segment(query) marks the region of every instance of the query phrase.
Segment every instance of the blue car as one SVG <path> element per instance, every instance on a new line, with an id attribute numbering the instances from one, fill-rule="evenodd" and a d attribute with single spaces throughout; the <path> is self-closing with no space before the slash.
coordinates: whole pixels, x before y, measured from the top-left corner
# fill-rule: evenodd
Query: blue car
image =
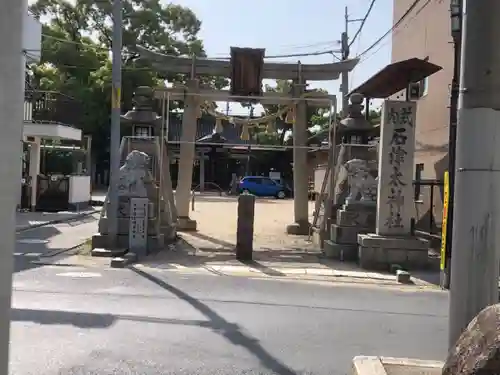
<path id="1" fill-rule="evenodd" d="M 239 193 L 248 193 L 252 194 L 256 196 L 269 197 L 274 197 L 282 199 L 290 195 L 291 191 L 288 187 L 268 177 L 260 176 L 246 176 L 239 181 L 238 188 Z"/>

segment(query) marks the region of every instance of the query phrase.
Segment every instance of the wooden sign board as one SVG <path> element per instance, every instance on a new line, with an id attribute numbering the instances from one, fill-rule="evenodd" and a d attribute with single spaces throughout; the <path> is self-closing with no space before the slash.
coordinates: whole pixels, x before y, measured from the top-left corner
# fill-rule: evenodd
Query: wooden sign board
<path id="1" fill-rule="evenodd" d="M 264 64 L 265 49 L 258 49 L 231 47 L 231 78 L 230 94 L 236 96 L 262 96 L 262 76 Z M 245 101 L 245 99 L 239 99 L 236 101 Z"/>

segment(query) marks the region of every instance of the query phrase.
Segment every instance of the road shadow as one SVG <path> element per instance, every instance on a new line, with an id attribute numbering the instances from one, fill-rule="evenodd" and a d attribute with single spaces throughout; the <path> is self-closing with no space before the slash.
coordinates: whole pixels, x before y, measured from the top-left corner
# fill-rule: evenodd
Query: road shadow
<path id="1" fill-rule="evenodd" d="M 147 323 L 188 326 L 217 329 L 211 322 L 206 320 L 189 320 L 153 317 L 137 315 L 121 314 L 109 314 L 82 312 L 59 311 L 49 310 L 40 310 L 11 308 L 11 322 L 30 322 L 42 325 L 70 325 L 78 328 L 89 329 L 104 329 L 109 328 L 118 321 L 126 321 L 142 323 Z"/>
<path id="2" fill-rule="evenodd" d="M 296 375 L 296 372 L 266 351 L 257 339 L 245 334 L 239 325 L 228 321 L 204 303 L 170 284 L 142 270 L 132 267 L 130 268 L 132 271 L 148 280 L 186 302 L 207 318 L 213 331 L 218 334 L 224 337 L 235 346 L 241 346 L 254 355 L 261 363 L 265 367 L 274 373 L 281 375 Z"/>

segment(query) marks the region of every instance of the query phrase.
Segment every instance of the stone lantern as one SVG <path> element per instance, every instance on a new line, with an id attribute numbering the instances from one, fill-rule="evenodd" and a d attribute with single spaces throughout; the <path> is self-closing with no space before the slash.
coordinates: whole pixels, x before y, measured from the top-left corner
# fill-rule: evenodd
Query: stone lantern
<path id="1" fill-rule="evenodd" d="M 131 135 L 134 137 L 151 137 L 160 135 L 161 125 L 161 118 L 152 108 L 154 97 L 153 90 L 151 87 L 143 86 L 138 87 L 134 93 L 134 107 L 124 115 L 121 116 L 121 122 L 125 125 L 131 126 L 132 130 Z"/>
<path id="2" fill-rule="evenodd" d="M 363 108 L 364 108 L 362 104 L 364 99 L 362 94 L 355 93 L 350 96 L 350 104 L 348 108 L 348 116 L 340 121 L 338 128 L 338 135 L 340 139 L 340 143 L 349 144 L 368 144 L 369 140 L 377 134 L 374 127 L 365 117 L 362 112 Z"/>

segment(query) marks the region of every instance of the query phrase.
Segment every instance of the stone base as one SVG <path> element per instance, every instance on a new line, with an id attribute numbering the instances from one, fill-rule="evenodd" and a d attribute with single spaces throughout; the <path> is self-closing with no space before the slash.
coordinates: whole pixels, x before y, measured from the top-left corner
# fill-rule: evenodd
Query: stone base
<path id="1" fill-rule="evenodd" d="M 178 231 L 196 231 L 197 229 L 197 224 L 196 220 L 193 220 L 188 217 L 178 217 L 178 219 L 176 227 Z"/>
<path id="2" fill-rule="evenodd" d="M 323 252 L 327 258 L 332 259 L 343 261 L 356 261 L 358 254 L 357 246 L 355 245 L 343 244 L 339 244 L 334 242 L 330 240 L 326 240 L 324 243 L 324 247 Z"/>
<path id="3" fill-rule="evenodd" d="M 444 363 L 439 361 L 432 361 L 401 358 L 397 358 L 370 356 L 358 356 L 353 359 L 353 375 L 441 375 Z"/>
<path id="4" fill-rule="evenodd" d="M 297 222 L 286 226 L 286 232 L 287 234 L 296 235 L 308 235 L 310 231 L 311 227 L 311 224 L 307 221 L 303 221 L 301 222 Z"/>
<path id="5" fill-rule="evenodd" d="M 407 269 L 423 269 L 427 268 L 429 264 L 428 255 L 428 241 L 418 238 L 410 236 L 405 237 L 385 236 L 381 236 L 374 234 L 360 234 L 358 237 L 358 258 L 360 266 L 365 269 L 384 270 L 390 270 L 391 265 L 397 264 Z"/>
<path id="6" fill-rule="evenodd" d="M 130 218 L 117 217 L 118 230 L 118 234 L 123 235 L 128 235 L 130 228 Z M 109 217 L 102 217 L 99 221 L 98 225 L 98 229 L 99 233 L 104 234 L 108 234 L 109 224 Z M 148 219 L 147 227 L 148 235 L 156 235 L 157 231 L 156 220 L 152 218 Z"/>

